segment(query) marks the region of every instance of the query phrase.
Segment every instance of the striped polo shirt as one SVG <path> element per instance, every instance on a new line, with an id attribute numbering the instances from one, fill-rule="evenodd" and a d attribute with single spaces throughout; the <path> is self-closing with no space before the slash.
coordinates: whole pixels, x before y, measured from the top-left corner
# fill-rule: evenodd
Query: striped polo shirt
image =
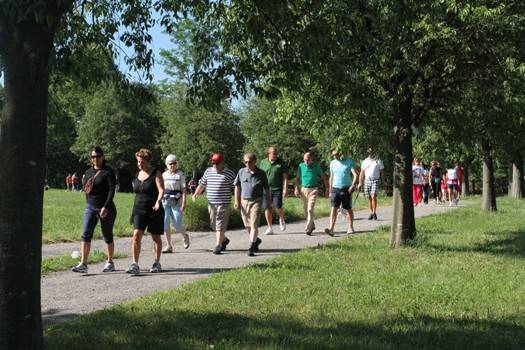
<path id="1" fill-rule="evenodd" d="M 199 183 L 202 186 L 206 187 L 206 193 L 209 203 L 214 205 L 229 204 L 231 203 L 232 193 L 234 186 L 234 181 L 236 176 L 234 172 L 226 168 L 220 173 L 213 167 L 209 167 L 205 172 Z"/>

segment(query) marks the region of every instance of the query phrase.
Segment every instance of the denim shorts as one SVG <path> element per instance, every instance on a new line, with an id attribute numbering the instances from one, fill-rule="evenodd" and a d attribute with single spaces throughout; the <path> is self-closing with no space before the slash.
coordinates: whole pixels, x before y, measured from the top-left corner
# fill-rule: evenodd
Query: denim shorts
<path id="1" fill-rule="evenodd" d="M 273 190 L 271 191 L 272 203 L 272 208 L 277 209 L 279 209 L 283 207 L 283 191 L 281 190 Z M 263 209 L 267 208 L 267 193 L 268 192 L 264 191 L 263 196 L 262 207 Z"/>
<path id="2" fill-rule="evenodd" d="M 349 187 L 346 187 L 342 188 L 332 188 L 332 194 L 330 199 L 331 201 L 331 206 L 335 208 L 339 208 L 341 206 L 345 209 L 347 210 L 352 209 L 352 197 L 350 192 L 349 194 Z"/>
<path id="3" fill-rule="evenodd" d="M 170 222 L 173 222 L 173 225 L 176 230 L 179 231 L 183 230 L 184 226 L 183 219 L 183 215 L 178 201 L 164 200 L 162 202 L 164 209 L 164 231 L 168 231 L 170 227 Z"/>

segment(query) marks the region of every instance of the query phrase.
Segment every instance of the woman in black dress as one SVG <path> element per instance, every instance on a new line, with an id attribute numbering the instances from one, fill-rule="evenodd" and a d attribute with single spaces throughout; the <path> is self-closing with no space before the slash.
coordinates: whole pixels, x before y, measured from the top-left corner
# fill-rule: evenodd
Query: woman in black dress
<path id="1" fill-rule="evenodd" d="M 115 270 L 113 260 L 114 247 L 113 234 L 113 228 L 117 213 L 113 200 L 115 192 L 115 184 L 116 180 L 114 171 L 105 164 L 104 153 L 101 147 L 97 146 L 91 150 L 90 156 L 92 163 L 92 167 L 87 170 L 84 176 L 84 181 L 83 185 L 86 193 L 86 200 L 87 204 L 84 212 L 83 225 L 83 230 L 81 246 L 81 260 L 79 264 L 72 268 L 72 272 L 87 273 L 88 270 L 87 263 L 94 231 L 99 219 L 101 224 L 102 233 L 107 249 L 107 261 L 102 272 L 111 272 Z"/>
<path id="2" fill-rule="evenodd" d="M 138 263 L 141 249 L 141 241 L 146 229 L 151 235 L 154 245 L 154 263 L 149 271 L 154 273 L 162 271 L 161 266 L 159 261 L 161 256 L 162 244 L 161 236 L 164 230 L 164 211 L 161 203 L 164 192 L 164 185 L 161 171 L 152 167 L 151 164 L 152 155 L 150 150 L 142 148 L 135 154 L 139 171 L 133 182 L 133 190 L 136 194 L 133 208 L 131 221 L 134 227 L 132 243 L 132 254 L 133 262 L 125 272 L 134 275 L 139 274 L 140 270 Z"/>

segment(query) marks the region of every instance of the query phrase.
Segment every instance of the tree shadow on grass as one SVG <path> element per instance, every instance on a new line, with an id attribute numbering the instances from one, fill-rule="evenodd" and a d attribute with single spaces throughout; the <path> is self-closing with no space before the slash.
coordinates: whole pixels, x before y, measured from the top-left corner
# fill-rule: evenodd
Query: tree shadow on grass
<path id="1" fill-rule="evenodd" d="M 403 317 L 387 319 L 378 324 L 357 321 L 341 322 L 331 322 L 324 319 L 298 320 L 290 316 L 266 316 L 256 317 L 227 313 L 197 313 L 163 308 L 153 307 L 154 311 L 134 310 L 131 306 L 126 309 L 118 307 L 78 318 L 73 322 L 49 327 L 46 334 L 46 349 L 53 349 L 194 349 L 362 349 L 377 350 L 400 349 L 494 349 L 507 350 L 522 349 L 525 342 L 525 328 L 516 323 L 471 319 L 437 318 L 425 316 Z"/>
<path id="2" fill-rule="evenodd" d="M 425 247 L 433 249 L 438 251 L 451 252 L 478 253 L 486 253 L 494 255 L 501 255 L 513 257 L 525 258 L 525 230 L 512 231 L 503 238 L 488 240 L 484 242 L 475 244 L 471 246 L 455 247 L 441 245 L 431 244 L 423 240 L 422 245 Z"/>

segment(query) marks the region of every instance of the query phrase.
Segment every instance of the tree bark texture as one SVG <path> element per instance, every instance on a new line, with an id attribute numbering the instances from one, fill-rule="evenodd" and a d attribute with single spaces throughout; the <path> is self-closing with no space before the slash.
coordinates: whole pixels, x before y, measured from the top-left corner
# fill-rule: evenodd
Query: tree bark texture
<path id="1" fill-rule="evenodd" d="M 523 198 L 523 157 L 518 153 L 514 158 L 512 162 L 512 175 L 511 198 L 519 199 Z"/>
<path id="2" fill-rule="evenodd" d="M 390 246 L 393 248 L 400 247 L 407 241 L 415 238 L 416 231 L 412 193 L 412 162 L 413 158 L 412 147 L 412 133 L 410 125 L 398 125 L 394 131 L 394 170 L 393 183 L 394 187 L 393 196 L 393 205 L 394 215 L 391 229 Z"/>
<path id="3" fill-rule="evenodd" d="M 461 184 L 461 193 L 464 197 L 465 196 L 470 194 L 469 190 L 469 167 L 466 163 L 464 166 L 463 164 L 463 176 L 464 176 L 463 180 Z"/>
<path id="4" fill-rule="evenodd" d="M 494 172 L 493 165 L 492 146 L 488 140 L 482 140 L 482 151 L 483 155 L 482 166 L 482 177 L 483 177 L 481 209 L 485 211 L 497 211 L 495 184 Z"/>
<path id="5" fill-rule="evenodd" d="M 2 186 L 2 193 L 0 197 L 0 349 L 41 349 L 43 345 L 41 316 L 40 291 L 43 191 L 45 173 L 45 161 L 49 68 L 49 61 L 53 40 L 52 31 L 47 24 L 37 24 L 33 18 L 18 21 L 0 14 L 0 54 L 4 66 L 5 102 L 0 121 L 0 180 Z"/>

